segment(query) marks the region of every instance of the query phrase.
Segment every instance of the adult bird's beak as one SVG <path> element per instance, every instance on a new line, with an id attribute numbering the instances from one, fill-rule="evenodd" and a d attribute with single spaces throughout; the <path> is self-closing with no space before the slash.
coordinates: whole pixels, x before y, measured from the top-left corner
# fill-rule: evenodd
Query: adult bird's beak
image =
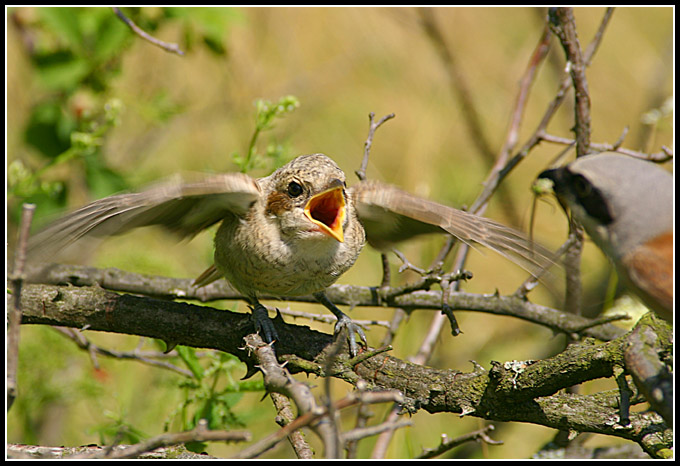
<path id="1" fill-rule="evenodd" d="M 343 224 L 346 217 L 346 204 L 343 190 L 344 184 L 339 180 L 334 180 L 329 189 L 317 194 L 310 198 L 304 210 L 305 216 L 321 230 L 325 234 L 335 239 L 339 242 L 344 242 Z"/>

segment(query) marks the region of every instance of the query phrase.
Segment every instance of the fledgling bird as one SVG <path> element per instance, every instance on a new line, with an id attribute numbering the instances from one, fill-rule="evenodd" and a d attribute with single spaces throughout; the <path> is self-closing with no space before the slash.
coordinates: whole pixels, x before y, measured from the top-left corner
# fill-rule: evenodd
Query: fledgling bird
<path id="1" fill-rule="evenodd" d="M 366 241 L 379 248 L 385 248 L 395 242 L 424 233 L 448 233 L 467 243 L 479 243 L 496 251 L 534 274 L 539 274 L 552 263 L 549 252 L 525 238 L 523 234 L 491 220 L 414 196 L 393 186 L 373 181 L 363 181 L 347 189 L 345 174 L 334 161 L 321 153 L 298 157 L 266 177 L 255 179 L 240 173 L 205 175 L 191 183 L 165 183 L 138 193 L 114 195 L 91 203 L 65 216 L 31 238 L 29 244 L 29 256 L 47 258 L 70 243 L 86 235 L 102 236 L 122 233 L 141 226 L 160 225 L 183 236 L 190 236 L 220 221 L 215 238 L 214 264 L 195 281 L 197 286 L 203 286 L 223 276 L 246 297 L 252 308 L 256 328 L 262 331 L 267 342 L 276 339 L 276 331 L 257 295 L 297 296 L 311 294 L 337 317 L 335 333 L 347 326 L 351 354 L 357 354 L 356 332 L 366 344 L 364 332 L 328 299 L 324 291 L 353 265 Z"/>
<path id="2" fill-rule="evenodd" d="M 615 153 L 601 153 L 581 157 L 566 166 L 541 172 L 539 178 L 552 180 L 555 193 L 562 203 L 567 205 L 572 214 L 583 226 L 592 239 L 614 264 L 624 284 L 642 299 L 644 303 L 671 323 L 673 319 L 673 175 L 651 162 Z"/>

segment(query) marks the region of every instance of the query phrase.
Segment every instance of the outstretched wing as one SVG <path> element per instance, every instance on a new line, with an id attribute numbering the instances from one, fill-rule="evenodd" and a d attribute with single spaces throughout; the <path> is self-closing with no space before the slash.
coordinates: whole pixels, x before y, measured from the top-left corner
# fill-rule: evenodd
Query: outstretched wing
<path id="1" fill-rule="evenodd" d="M 52 223 L 30 238 L 28 248 L 29 258 L 48 258 L 75 241 L 86 236 L 99 237 L 123 233 L 138 227 L 153 225 L 159 225 L 172 231 L 183 237 L 191 236 L 221 220 L 229 214 L 244 215 L 260 195 L 260 190 L 256 181 L 246 175 L 238 173 L 229 173 L 216 175 L 203 175 L 189 183 L 176 180 L 156 185 L 144 191 L 115 195 L 96 201 L 70 213 Z"/>
<path id="2" fill-rule="evenodd" d="M 494 221 L 415 196 L 393 186 L 373 181 L 366 181 L 353 186 L 351 190 L 358 216 L 366 231 L 367 239 L 372 246 L 383 249 L 394 243 L 420 234 L 431 233 L 448 233 L 467 244 L 478 243 L 497 252 L 534 275 L 541 273 L 553 263 L 552 255 L 548 250 L 526 238 L 522 233 Z"/>

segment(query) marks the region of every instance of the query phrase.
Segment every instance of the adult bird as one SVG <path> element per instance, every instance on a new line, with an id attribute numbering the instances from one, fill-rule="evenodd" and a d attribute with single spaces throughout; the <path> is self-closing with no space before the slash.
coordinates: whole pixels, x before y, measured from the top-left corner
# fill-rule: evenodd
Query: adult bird
<path id="1" fill-rule="evenodd" d="M 582 156 L 566 166 L 544 171 L 538 177 L 552 181 L 554 191 L 560 201 L 584 227 L 587 233 L 613 263 L 624 284 L 662 317 L 672 323 L 673 317 L 673 246 L 674 242 L 673 221 L 673 175 L 652 162 L 610 152 Z"/>

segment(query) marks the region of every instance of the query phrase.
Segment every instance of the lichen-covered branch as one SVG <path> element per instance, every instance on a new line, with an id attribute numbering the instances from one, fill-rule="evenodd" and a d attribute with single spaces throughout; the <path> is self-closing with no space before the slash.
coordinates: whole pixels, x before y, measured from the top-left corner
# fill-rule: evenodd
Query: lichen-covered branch
<path id="1" fill-rule="evenodd" d="M 638 442 L 651 456 L 658 456 L 672 443 L 672 432 L 657 413 L 631 413 L 628 425 L 619 425 L 618 396 L 614 394 L 582 395 L 558 395 L 559 390 L 593 379 L 612 376 L 615 367 L 626 367 L 624 355 L 629 343 L 629 333 L 601 344 L 591 340 L 569 346 L 564 352 L 545 360 L 493 364 L 491 369 L 467 373 L 451 370 L 439 370 L 406 362 L 378 352 L 372 357 L 347 360 L 345 356 L 334 357 L 332 368 L 326 368 L 325 359 L 333 337 L 302 326 L 290 325 L 277 318 L 274 322 L 281 340 L 276 345 L 278 359 L 288 361 L 287 369 L 292 372 L 305 371 L 323 375 L 332 375 L 354 383 L 363 379 L 376 388 L 401 390 L 405 398 L 404 408 L 411 411 L 422 409 L 431 412 L 453 412 L 494 420 L 528 422 L 568 430 L 594 432 L 626 438 Z M 185 345 L 218 349 L 235 354 L 249 365 L 252 374 L 256 361 L 243 347 L 243 338 L 252 331 L 249 316 L 200 306 L 119 294 L 96 287 L 68 287 L 49 285 L 26 285 L 22 297 L 23 323 L 57 325 L 147 336 Z M 664 335 L 664 322 L 650 317 L 637 324 L 646 326 L 659 335 Z M 668 354 L 671 350 L 671 340 L 664 337 L 655 342 Z"/>

